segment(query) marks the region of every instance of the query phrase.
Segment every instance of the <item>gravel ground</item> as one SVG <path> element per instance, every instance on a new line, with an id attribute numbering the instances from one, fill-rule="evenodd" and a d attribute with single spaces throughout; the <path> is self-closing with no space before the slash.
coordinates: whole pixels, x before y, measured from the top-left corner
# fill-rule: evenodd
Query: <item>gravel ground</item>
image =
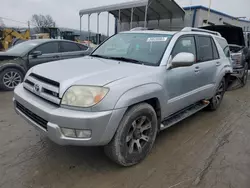
<path id="1" fill-rule="evenodd" d="M 0 92 L 0 188 L 94 188 L 145 188 L 149 187 L 158 188 L 190 188 L 194 187 L 207 188 L 250 188 L 250 152 L 250 127 L 249 123 L 250 117 L 250 82 L 246 87 L 231 91 L 226 93 L 224 100 L 219 110 L 215 112 L 202 111 L 159 134 L 152 152 L 142 163 L 136 166 L 128 168 L 122 168 L 109 161 L 105 156 L 102 148 L 96 147 L 65 147 L 56 145 L 27 123 L 14 112 L 12 104 L 12 92 Z"/>

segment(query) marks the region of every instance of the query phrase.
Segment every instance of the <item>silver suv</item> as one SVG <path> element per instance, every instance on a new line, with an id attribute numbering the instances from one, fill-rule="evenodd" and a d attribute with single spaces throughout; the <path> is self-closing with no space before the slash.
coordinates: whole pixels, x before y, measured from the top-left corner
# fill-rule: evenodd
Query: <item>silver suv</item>
<path id="1" fill-rule="evenodd" d="M 113 36 L 97 48 L 90 56 L 74 59 L 64 60 L 36 66 L 29 70 L 23 82 L 14 90 L 14 102 L 16 112 L 29 122 L 29 123 L 43 132 L 54 142 L 61 145 L 100 146 L 105 146 L 105 153 L 115 162 L 124 166 L 130 166 L 138 163 L 144 159 L 152 148 L 158 132 L 171 126 L 206 107 L 215 110 L 219 107 L 227 86 L 227 81 L 232 71 L 231 62 L 225 54 L 215 38 L 221 38 L 219 34 L 207 31 L 190 28 L 186 28 L 179 32 L 156 31 L 152 30 L 123 32 Z"/>

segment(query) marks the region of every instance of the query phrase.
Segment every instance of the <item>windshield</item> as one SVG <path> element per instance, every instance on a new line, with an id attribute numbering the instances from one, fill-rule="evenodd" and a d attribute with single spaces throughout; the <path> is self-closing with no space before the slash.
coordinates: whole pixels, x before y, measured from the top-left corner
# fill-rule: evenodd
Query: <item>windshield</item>
<path id="1" fill-rule="evenodd" d="M 159 65 L 161 59 L 172 36 L 171 35 L 163 34 L 141 33 L 120 33 L 110 38 L 95 51 L 92 54 L 92 56 L 97 56 L 107 58 L 119 59 L 124 61 L 128 60 L 130 62 L 134 63 L 138 63 L 155 66 Z"/>
<path id="2" fill-rule="evenodd" d="M 17 44 L 14 46 L 13 46 L 7 50 L 7 52 L 19 54 L 25 54 L 27 53 L 36 46 L 39 44 L 35 42 L 34 43 L 31 39 L 31 41 L 28 41 Z"/>

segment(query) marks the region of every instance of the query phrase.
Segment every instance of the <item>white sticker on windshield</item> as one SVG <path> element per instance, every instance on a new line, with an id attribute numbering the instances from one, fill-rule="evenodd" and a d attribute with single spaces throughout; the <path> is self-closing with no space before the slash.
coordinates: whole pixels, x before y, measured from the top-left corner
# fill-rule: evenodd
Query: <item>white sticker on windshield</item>
<path id="1" fill-rule="evenodd" d="M 149 38 L 148 37 L 147 42 L 162 42 L 167 41 L 168 37 L 151 37 L 153 38 Z"/>

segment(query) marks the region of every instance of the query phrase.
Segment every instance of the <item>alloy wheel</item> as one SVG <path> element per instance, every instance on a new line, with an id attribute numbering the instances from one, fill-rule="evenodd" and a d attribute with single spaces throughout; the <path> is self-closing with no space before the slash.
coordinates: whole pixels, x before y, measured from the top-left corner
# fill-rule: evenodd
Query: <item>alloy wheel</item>
<path id="1" fill-rule="evenodd" d="M 6 72 L 3 76 L 3 83 L 7 88 L 12 89 L 16 87 L 16 86 L 22 82 L 22 78 L 20 74 L 18 72 L 12 71 L 8 71 L 10 72 Z"/>
<path id="2" fill-rule="evenodd" d="M 126 142 L 129 155 L 130 154 L 136 153 L 140 153 L 144 150 L 143 149 L 147 144 L 150 140 L 150 133 L 152 129 L 152 124 L 148 117 L 144 116 L 140 116 L 135 120 L 133 121 L 126 137 Z"/>

